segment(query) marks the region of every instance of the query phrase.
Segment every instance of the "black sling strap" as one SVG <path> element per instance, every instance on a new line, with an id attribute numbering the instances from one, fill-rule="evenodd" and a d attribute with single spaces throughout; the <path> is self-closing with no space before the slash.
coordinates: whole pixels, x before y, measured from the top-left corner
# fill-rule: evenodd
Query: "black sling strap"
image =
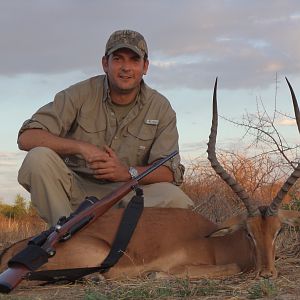
<path id="1" fill-rule="evenodd" d="M 117 263 L 124 253 L 127 247 L 133 233 L 144 208 L 144 202 L 143 191 L 140 187 L 135 187 L 136 195 L 132 197 L 132 198 L 125 209 L 120 223 L 113 243 L 111 249 L 109 253 L 100 266 L 94 267 L 69 269 L 55 270 L 39 271 L 31 273 L 28 278 L 30 280 L 36 280 L 54 282 L 62 280 L 73 281 L 77 280 L 85 276 L 96 272 L 105 273 L 113 266 Z"/>

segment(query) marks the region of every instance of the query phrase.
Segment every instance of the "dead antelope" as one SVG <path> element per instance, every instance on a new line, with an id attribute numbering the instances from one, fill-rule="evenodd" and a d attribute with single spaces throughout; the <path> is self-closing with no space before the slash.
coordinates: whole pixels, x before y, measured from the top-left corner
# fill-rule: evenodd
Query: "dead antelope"
<path id="1" fill-rule="evenodd" d="M 160 277 L 170 276 L 196 278 L 211 277 L 222 277 L 253 269 L 262 277 L 277 277 L 277 272 L 275 266 L 275 241 L 280 231 L 282 223 L 293 225 L 299 225 L 300 216 L 298 212 L 280 210 L 279 206 L 283 198 L 300 175 L 300 169 L 299 165 L 285 183 L 270 205 L 262 210 L 256 206 L 243 189 L 223 168 L 217 160 L 215 149 L 218 117 L 217 112 L 217 82 L 216 80 L 213 99 L 213 114 L 211 132 L 208 145 L 208 157 L 214 169 L 239 197 L 246 207 L 247 214 L 233 218 L 225 222 L 222 226 L 218 226 L 204 217 L 190 210 L 171 208 L 145 208 L 126 251 L 117 264 L 104 274 L 105 278 L 113 279 L 145 276 L 150 273 Z M 117 229 L 123 210 L 117 209 L 109 211 L 96 221 L 78 233 L 71 239 L 65 243 L 60 243 L 57 247 L 56 255 L 39 270 L 68 269 L 90 267 L 100 265 L 108 253 Z M 27 240 L 16 243 L 4 251 L 1 258 L 1 269 L 5 268 L 9 259 L 26 245 Z M 292 89 L 289 84 L 292 95 L 299 129 L 298 106 Z"/>

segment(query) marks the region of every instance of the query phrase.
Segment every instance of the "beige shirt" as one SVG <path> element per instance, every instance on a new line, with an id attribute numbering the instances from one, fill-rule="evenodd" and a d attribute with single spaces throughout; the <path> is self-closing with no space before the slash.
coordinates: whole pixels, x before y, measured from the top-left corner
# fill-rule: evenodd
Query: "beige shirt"
<path id="1" fill-rule="evenodd" d="M 176 115 L 169 102 L 164 96 L 149 87 L 142 81 L 140 91 L 134 105 L 122 121 L 118 123 L 112 107 L 106 75 L 99 75 L 73 85 L 57 94 L 53 101 L 40 108 L 29 120 L 25 121 L 20 130 L 19 135 L 26 129 L 35 128 L 46 130 L 58 136 L 92 143 L 102 149 L 104 145 L 110 146 L 117 154 L 120 160 L 128 166 L 146 166 L 178 149 L 178 134 L 176 124 Z M 87 168 L 85 162 L 81 156 L 70 155 L 64 158 L 66 164 L 72 169 L 83 174 L 91 174 L 91 170 Z M 178 185 L 182 182 L 184 168 L 180 163 L 180 158 L 179 154 L 165 164 L 174 172 L 174 183 Z"/>

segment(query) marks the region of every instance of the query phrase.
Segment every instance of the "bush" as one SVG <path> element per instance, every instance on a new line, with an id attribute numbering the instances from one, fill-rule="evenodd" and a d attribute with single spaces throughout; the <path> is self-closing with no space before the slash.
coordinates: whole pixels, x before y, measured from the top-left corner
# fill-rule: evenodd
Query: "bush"
<path id="1" fill-rule="evenodd" d="M 32 207 L 31 203 L 27 204 L 27 203 L 26 199 L 19 194 L 17 194 L 13 205 L 5 204 L 4 204 L 0 202 L 0 213 L 4 216 L 8 218 L 18 218 L 23 217 L 27 215 L 33 215 L 35 214 Z"/>

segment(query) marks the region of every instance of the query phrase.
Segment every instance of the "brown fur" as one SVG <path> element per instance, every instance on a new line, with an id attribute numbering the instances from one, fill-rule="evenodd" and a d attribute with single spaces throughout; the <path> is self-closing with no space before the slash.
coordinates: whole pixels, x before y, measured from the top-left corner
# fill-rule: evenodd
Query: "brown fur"
<path id="1" fill-rule="evenodd" d="M 187 272 L 184 266 L 202 266 L 211 265 L 217 267 L 219 260 L 224 264 L 230 264 L 235 262 L 232 258 L 224 260 L 215 249 L 215 243 L 218 244 L 220 238 L 207 238 L 205 237 L 217 229 L 216 225 L 202 216 L 189 210 L 170 208 L 145 208 L 126 252 L 115 267 L 105 274 L 106 277 L 134 277 L 150 272 L 161 272 L 184 276 Z M 99 265 L 107 255 L 121 217 L 123 209 L 109 211 L 92 224 L 84 229 L 67 242 L 58 244 L 56 248 L 57 254 L 45 265 L 40 269 L 58 269 L 84 267 Z M 10 257 L 22 249 L 26 244 L 26 240 L 15 244 L 4 252 L 1 259 L 1 269 L 4 269 Z M 226 237 L 223 241 L 229 246 L 232 238 Z M 235 265 L 235 270 L 240 268 Z M 197 278 L 201 275 L 197 273 Z M 180 272 L 175 270 L 179 268 Z"/>
<path id="2" fill-rule="evenodd" d="M 158 278 L 168 276 L 199 278 L 208 277 L 221 277 L 255 268 L 260 275 L 265 277 L 276 276 L 277 272 L 274 264 L 275 256 L 274 240 L 281 226 L 281 219 L 288 218 L 291 223 L 293 218 L 299 222 L 299 214 L 288 215 L 281 211 L 279 217 L 254 217 L 248 218 L 244 215 L 229 220 L 219 227 L 215 224 L 199 214 L 189 210 L 172 208 L 145 208 L 143 213 L 125 253 L 117 264 L 108 272 L 103 275 L 107 278 L 119 278 L 143 276 L 154 272 Z M 72 237 L 69 241 L 57 244 L 57 254 L 39 270 L 58 269 L 64 269 L 95 266 L 99 265 L 107 255 L 119 224 L 123 209 L 109 211 L 93 223 Z M 1 258 L 1 270 L 5 269 L 8 260 L 26 245 L 27 240 L 16 243 L 5 250 Z"/>

